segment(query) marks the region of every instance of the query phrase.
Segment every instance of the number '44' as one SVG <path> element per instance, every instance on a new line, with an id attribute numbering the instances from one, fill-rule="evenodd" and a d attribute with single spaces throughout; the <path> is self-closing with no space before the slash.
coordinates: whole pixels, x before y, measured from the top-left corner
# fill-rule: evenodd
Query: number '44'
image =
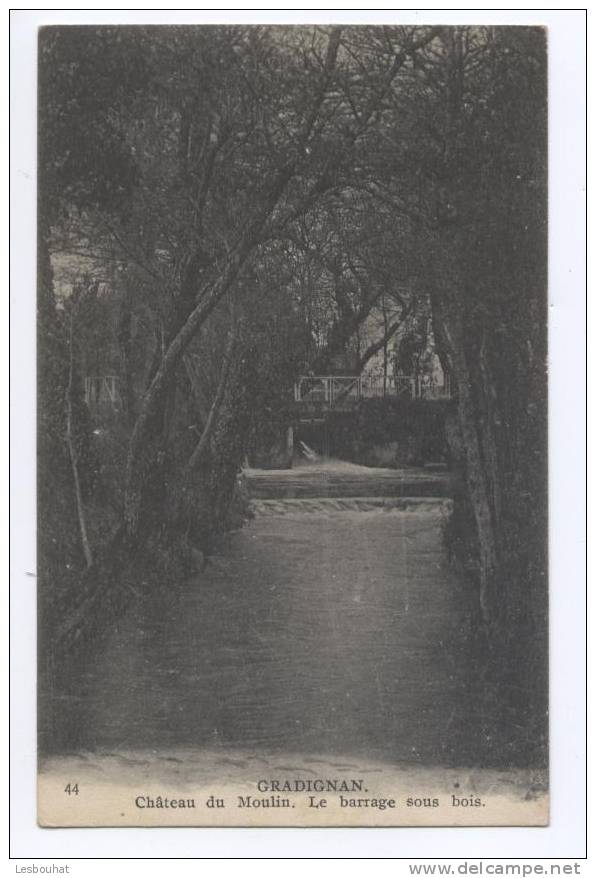
<path id="1" fill-rule="evenodd" d="M 79 795 L 79 790 L 78 783 L 72 784 L 68 783 L 64 789 L 64 792 L 69 795 Z"/>

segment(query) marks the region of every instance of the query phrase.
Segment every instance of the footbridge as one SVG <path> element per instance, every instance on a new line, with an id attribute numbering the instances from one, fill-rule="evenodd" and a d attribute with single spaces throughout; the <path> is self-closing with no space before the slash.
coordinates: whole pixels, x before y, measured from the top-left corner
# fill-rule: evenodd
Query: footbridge
<path id="1" fill-rule="evenodd" d="M 414 400 L 451 400 L 451 391 L 449 376 L 445 376 L 445 383 L 439 384 L 426 375 L 398 375 L 381 377 L 362 375 L 355 376 L 327 375 L 300 376 L 294 386 L 294 402 L 305 407 L 312 406 L 322 409 L 348 409 L 363 400 L 371 399 L 398 398 Z"/>

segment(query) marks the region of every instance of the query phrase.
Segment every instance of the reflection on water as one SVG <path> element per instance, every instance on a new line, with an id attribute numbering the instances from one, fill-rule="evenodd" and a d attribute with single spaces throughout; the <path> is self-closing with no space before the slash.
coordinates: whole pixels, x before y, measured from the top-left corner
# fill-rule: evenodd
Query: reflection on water
<path id="1" fill-rule="evenodd" d="M 466 701 L 469 622 L 461 608 L 461 593 L 442 551 L 441 530 L 444 504 L 427 501 L 417 509 L 382 507 L 361 511 L 316 509 L 301 512 L 298 500 L 283 514 L 262 515 L 230 538 L 224 555 L 216 558 L 201 578 L 165 587 L 160 595 L 137 602 L 69 691 L 53 694 L 77 730 L 73 746 L 84 749 L 170 748 L 180 746 L 238 747 L 313 753 L 348 753 L 443 764 L 459 760 L 458 749 L 466 725 L 460 705 Z"/>

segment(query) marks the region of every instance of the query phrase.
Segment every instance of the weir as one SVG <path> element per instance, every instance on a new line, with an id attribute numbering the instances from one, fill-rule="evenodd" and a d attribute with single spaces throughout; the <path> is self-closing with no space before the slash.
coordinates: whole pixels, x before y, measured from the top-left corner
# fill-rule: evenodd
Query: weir
<path id="1" fill-rule="evenodd" d="M 287 405 L 275 423 L 261 423 L 248 457 L 251 467 L 265 469 L 288 469 L 302 461 L 314 461 L 316 457 L 340 459 L 369 466 L 398 468 L 446 463 L 449 457 L 446 436 L 446 420 L 454 415 L 455 400 L 449 396 L 415 397 L 400 395 L 373 396 L 357 395 L 364 385 L 358 383 L 353 386 L 344 385 L 341 399 L 336 384 L 327 384 L 327 390 L 318 397 L 315 391 L 306 393 L 303 385 L 298 399 Z"/>
<path id="2" fill-rule="evenodd" d="M 441 758 L 442 763 L 458 764 L 460 744 L 469 741 L 470 702 L 467 651 L 469 621 L 457 573 L 449 567 L 441 538 L 450 500 L 436 496 L 445 474 L 409 473 L 419 481 L 406 481 L 407 472 L 368 468 L 339 461 L 324 461 L 283 472 L 247 472 L 247 491 L 254 499 L 253 518 L 221 545 L 207 568 L 161 593 L 143 593 L 112 634 L 92 667 L 85 668 L 83 697 L 61 701 L 78 736 L 75 749 L 86 752 L 98 747 L 108 753 L 130 739 L 139 749 L 212 747 L 218 754 L 241 747 L 290 754 L 348 754 L 354 767 L 344 779 L 360 778 L 357 767 L 361 758 L 415 761 Z M 447 663 L 443 645 L 456 639 L 460 647 Z M 395 497 L 401 486 L 411 492 L 428 491 L 428 497 Z M 310 777 L 338 777 L 314 764 Z M 265 778 L 280 778 L 279 772 L 258 764 Z M 289 490 L 299 494 L 295 483 L 302 481 L 302 492 L 294 499 L 285 499 Z M 359 496 L 324 497 L 331 490 Z M 295 765 L 287 754 L 276 765 Z M 255 800 L 280 792 L 269 789 Z M 455 710 L 460 698 L 466 710 Z M 266 492 L 271 499 L 256 499 Z"/>

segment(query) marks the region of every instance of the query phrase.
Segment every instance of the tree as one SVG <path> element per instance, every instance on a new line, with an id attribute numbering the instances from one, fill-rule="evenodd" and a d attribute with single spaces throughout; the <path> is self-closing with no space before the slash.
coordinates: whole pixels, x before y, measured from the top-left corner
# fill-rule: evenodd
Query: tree
<path id="1" fill-rule="evenodd" d="M 95 540 L 94 510 L 89 510 L 92 565 L 86 571 L 78 538 L 76 595 L 59 635 L 67 649 L 92 620 L 118 611 L 129 594 L 134 568 L 152 548 L 170 558 L 185 539 L 206 552 L 225 524 L 240 465 L 259 423 L 281 410 L 295 377 L 306 369 L 335 370 L 340 357 L 350 351 L 354 373 L 387 346 L 403 337 L 402 360 L 416 348 L 430 313 L 437 351 L 457 393 L 457 415 L 448 432 L 463 476 L 451 528 L 475 587 L 479 635 L 485 640 L 486 727 L 500 704 L 509 715 L 502 727 L 523 729 L 518 737 L 499 744 L 508 755 L 539 751 L 544 736 L 546 605 L 545 568 L 545 357 L 545 200 L 546 88 L 544 34 L 532 28 L 272 28 L 236 27 L 45 29 L 41 39 L 40 307 L 43 311 L 42 358 L 50 356 L 64 396 L 68 383 L 68 324 L 52 291 L 50 250 L 81 254 L 95 266 L 112 266 L 107 300 L 89 283 L 77 325 L 86 339 L 96 330 L 120 365 L 126 416 L 121 422 L 108 534 Z M 47 414 L 69 488 L 71 532 L 77 535 L 76 479 L 65 448 L 66 410 Z M 363 328 L 376 312 L 382 317 L 378 336 L 362 343 Z M 86 315 L 105 313 L 106 321 L 84 321 Z"/>
<path id="2" fill-rule="evenodd" d="M 393 204 L 396 214 L 410 216 L 415 224 L 419 261 L 432 306 L 434 331 L 442 358 L 452 375 L 458 397 L 458 430 L 452 433 L 454 450 L 461 461 L 466 485 L 456 513 L 469 518 L 467 553 L 473 557 L 481 624 L 486 640 L 487 723 L 506 737 L 499 743 L 509 759 L 543 758 L 546 708 L 546 491 L 545 402 L 546 340 L 546 60 L 543 31 L 526 28 L 445 28 L 417 57 L 392 96 L 384 129 L 386 172 L 364 182 L 383 204 Z M 507 718 L 500 724 L 494 716 L 497 709 Z M 523 731 L 507 739 L 514 727 Z"/>
<path id="3" fill-rule="evenodd" d="M 149 29 L 140 35 L 144 57 L 152 59 L 145 90 L 116 105 L 111 115 L 119 143 L 134 160 L 136 180 L 126 209 L 96 200 L 92 188 L 81 197 L 93 223 L 111 236 L 121 259 L 145 274 L 151 293 L 158 303 L 161 337 L 128 444 L 122 524 L 115 533 L 110 559 L 123 551 L 130 556 L 149 538 L 154 521 L 148 510 L 153 506 L 167 444 L 178 370 L 189 347 L 225 297 L 233 292 L 242 270 L 258 247 L 273 236 L 278 225 L 324 190 L 312 156 L 323 138 L 333 110 L 332 84 L 339 43 L 339 31 L 317 32 L 312 40 L 284 38 L 284 33 L 223 28 L 206 35 L 203 31 Z M 89 593 L 103 590 L 107 577 L 99 564 L 64 630 L 77 632 L 88 609 Z M 300 78 L 287 62 L 288 53 L 303 65 Z"/>

